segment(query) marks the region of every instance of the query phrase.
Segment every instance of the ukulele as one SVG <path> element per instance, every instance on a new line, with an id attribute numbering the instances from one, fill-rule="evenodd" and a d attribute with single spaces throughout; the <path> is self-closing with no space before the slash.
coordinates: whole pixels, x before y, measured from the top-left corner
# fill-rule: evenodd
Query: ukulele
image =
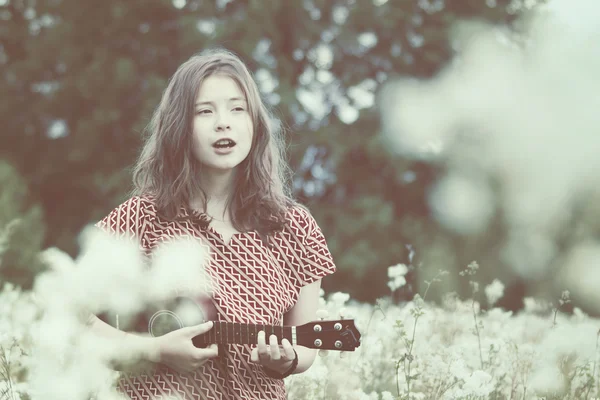
<path id="1" fill-rule="evenodd" d="M 197 297 L 193 298 L 180 296 L 159 307 L 153 307 L 140 315 L 133 321 L 137 331 L 147 329 L 152 336 L 161 336 L 174 330 L 203 323 L 209 321 L 213 321 L 213 328 L 206 333 L 193 337 L 192 342 L 196 347 L 203 348 L 213 344 L 241 344 L 256 345 L 258 332 L 264 331 L 266 336 L 275 335 L 279 343 L 285 338 L 292 344 L 320 350 L 354 351 L 360 344 L 361 335 L 352 319 L 325 320 L 327 312 L 322 310 L 318 312 L 317 316 L 321 320 L 307 323 L 300 326 L 289 326 L 235 323 L 217 320 L 217 313 L 209 297 Z"/>
<path id="2" fill-rule="evenodd" d="M 257 344 L 257 332 L 264 331 L 267 337 L 274 334 L 278 339 L 279 344 L 284 337 L 293 345 L 299 345 L 309 348 L 325 350 L 354 351 L 360 344 L 360 333 L 351 319 L 344 319 L 340 320 L 324 320 L 311 322 L 298 326 L 280 326 L 253 324 L 233 323 L 218 321 L 213 321 L 213 328 L 205 334 L 199 335 L 191 340 L 196 347 L 205 347 L 211 344 Z"/>

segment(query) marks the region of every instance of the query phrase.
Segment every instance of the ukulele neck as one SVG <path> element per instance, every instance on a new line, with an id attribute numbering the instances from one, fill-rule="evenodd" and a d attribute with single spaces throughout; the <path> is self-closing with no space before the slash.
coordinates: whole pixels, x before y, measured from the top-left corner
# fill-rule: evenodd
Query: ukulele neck
<path id="1" fill-rule="evenodd" d="M 265 331 L 265 339 L 268 344 L 270 335 L 276 335 L 279 344 L 285 338 L 293 345 L 297 345 L 296 334 L 296 326 L 279 326 L 252 324 L 234 323 L 218 321 L 213 321 L 213 328 L 203 335 L 197 336 L 192 340 L 196 347 L 205 347 L 211 344 L 243 344 L 253 345 L 257 343 L 257 337 L 259 331 Z"/>

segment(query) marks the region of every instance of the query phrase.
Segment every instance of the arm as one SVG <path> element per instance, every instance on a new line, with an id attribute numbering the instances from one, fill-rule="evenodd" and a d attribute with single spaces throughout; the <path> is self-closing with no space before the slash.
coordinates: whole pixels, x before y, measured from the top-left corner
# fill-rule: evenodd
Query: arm
<path id="1" fill-rule="evenodd" d="M 129 333 L 118 330 L 92 315 L 88 321 L 93 332 L 117 343 L 116 354 L 111 363 L 118 369 L 143 372 L 147 367 L 153 370 L 153 364 L 161 363 L 180 373 L 193 373 L 210 358 L 218 357 L 218 349 L 216 345 L 212 345 L 207 348 L 197 348 L 193 345 L 192 338 L 198 335 L 208 332 L 213 326 L 212 322 L 182 328 L 158 337 Z"/>
<path id="2" fill-rule="evenodd" d="M 297 207 L 292 211 L 298 242 L 302 246 L 301 256 L 295 259 L 293 265 L 294 271 L 290 271 L 290 277 L 295 287 L 300 289 L 297 303 L 284 315 L 284 325 L 298 326 L 315 320 L 320 296 L 321 278 L 335 272 L 336 268 L 322 232 L 314 219 L 304 207 Z M 267 369 L 286 376 L 295 358 L 294 351 L 298 354 L 297 364 L 293 373 L 300 373 L 306 371 L 314 362 L 317 351 L 303 346 L 292 346 L 287 339 L 283 339 L 281 344 L 284 351 L 280 351 L 275 334 L 267 339 L 260 331 L 257 340 L 257 346 L 252 352 L 251 361 L 260 363 Z"/>
<path id="3" fill-rule="evenodd" d="M 285 374 L 292 366 L 293 361 L 295 358 L 294 350 L 297 354 L 298 362 L 293 372 L 295 374 L 306 371 L 313 364 L 316 354 L 316 350 L 310 349 L 303 346 L 292 346 L 287 339 L 283 339 L 280 345 L 277 341 L 277 337 L 273 334 L 268 338 L 265 337 L 265 331 L 260 331 L 257 337 L 257 347 L 252 350 L 251 361 L 262 364 L 266 369 L 274 371 L 280 374 Z M 318 304 L 321 281 L 318 280 L 301 288 L 297 303 L 284 316 L 284 325 L 300 325 L 314 320 Z"/>
<path id="4" fill-rule="evenodd" d="M 301 288 L 297 303 L 284 316 L 284 325 L 291 325 L 298 326 L 315 320 L 319 301 L 319 294 L 321 286 L 321 280 L 318 280 Z M 301 346 L 293 346 L 298 355 L 298 365 L 294 373 L 301 373 L 310 368 L 314 361 L 318 350 L 308 348 Z"/>
<path id="5" fill-rule="evenodd" d="M 115 355 L 118 355 L 118 359 L 111 360 L 117 369 L 125 369 L 139 362 L 145 363 L 146 362 L 156 363 L 160 361 L 160 350 L 157 342 L 154 337 L 131 333 L 119 330 L 106 323 L 96 316 L 92 314 L 87 321 L 87 325 L 92 332 L 97 335 L 117 343 L 119 351 L 115 351 Z"/>

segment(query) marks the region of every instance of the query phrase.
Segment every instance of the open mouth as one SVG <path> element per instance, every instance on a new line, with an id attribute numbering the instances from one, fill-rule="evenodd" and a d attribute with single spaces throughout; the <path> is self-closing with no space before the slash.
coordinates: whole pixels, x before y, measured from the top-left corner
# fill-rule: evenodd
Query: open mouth
<path id="1" fill-rule="evenodd" d="M 225 138 L 227 139 L 221 139 L 213 143 L 213 147 L 217 148 L 218 149 L 223 149 L 230 148 L 236 145 L 236 144 L 233 140 L 229 139 Z"/>

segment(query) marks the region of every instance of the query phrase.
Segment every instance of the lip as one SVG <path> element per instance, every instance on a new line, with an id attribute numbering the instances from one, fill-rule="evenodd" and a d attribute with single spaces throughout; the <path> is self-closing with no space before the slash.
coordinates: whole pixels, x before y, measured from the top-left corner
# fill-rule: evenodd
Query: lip
<path id="1" fill-rule="evenodd" d="M 230 148 L 233 148 L 237 143 L 231 138 L 227 137 L 223 137 L 216 140 L 216 141 L 212 143 L 212 146 L 215 147 L 215 145 L 218 141 L 223 140 L 229 140 L 233 142 L 234 144 L 235 145 Z"/>
<path id="2" fill-rule="evenodd" d="M 213 149 L 216 154 L 223 155 L 229 154 L 235 150 L 235 144 L 234 146 L 226 148 L 221 148 L 213 147 Z"/>

